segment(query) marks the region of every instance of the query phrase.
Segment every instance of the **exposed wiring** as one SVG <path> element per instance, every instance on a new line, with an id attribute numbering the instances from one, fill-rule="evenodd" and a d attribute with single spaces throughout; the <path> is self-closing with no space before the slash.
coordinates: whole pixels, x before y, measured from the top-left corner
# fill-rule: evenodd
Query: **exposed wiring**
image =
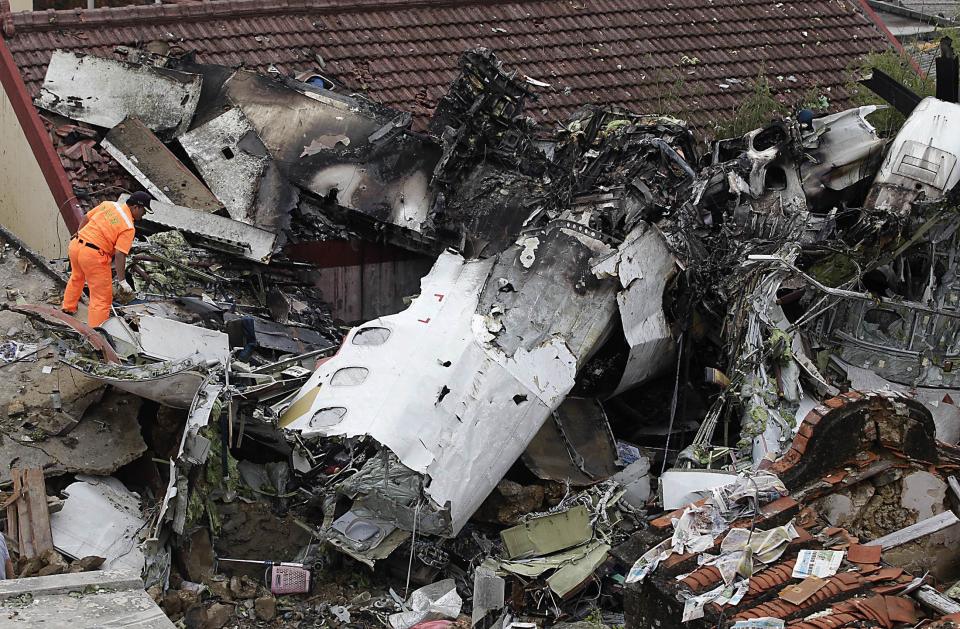
<path id="1" fill-rule="evenodd" d="M 664 447 L 663 460 L 661 471 L 661 477 L 666 470 L 671 436 L 674 427 L 680 382 L 680 375 L 684 343 L 685 333 L 681 333 L 677 342 L 678 348 L 676 373 L 673 394 L 671 402 L 669 424 Z"/>
<path id="2" fill-rule="evenodd" d="M 415 508 L 413 527 L 410 545 L 410 553 L 408 561 L 408 567 L 404 592 L 404 598 L 405 600 L 409 598 L 409 588 L 412 571 L 413 556 L 415 551 L 415 546 L 420 510 L 423 503 L 422 496 L 418 501 Z"/>

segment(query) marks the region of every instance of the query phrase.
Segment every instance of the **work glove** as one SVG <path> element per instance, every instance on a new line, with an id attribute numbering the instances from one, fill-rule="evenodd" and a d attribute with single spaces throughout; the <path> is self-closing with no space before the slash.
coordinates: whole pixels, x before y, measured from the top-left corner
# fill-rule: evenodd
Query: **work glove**
<path id="1" fill-rule="evenodd" d="M 119 280 L 115 279 L 113 283 L 114 300 L 124 303 L 129 302 L 134 296 L 134 290 L 126 280 Z"/>

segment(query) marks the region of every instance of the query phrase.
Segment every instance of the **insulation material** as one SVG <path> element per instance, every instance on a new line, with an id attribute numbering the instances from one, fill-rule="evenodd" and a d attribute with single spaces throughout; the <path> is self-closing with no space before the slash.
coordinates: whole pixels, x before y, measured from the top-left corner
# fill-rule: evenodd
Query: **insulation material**
<path id="1" fill-rule="evenodd" d="M 205 378 L 193 361 L 183 360 L 152 364 L 148 367 L 132 366 L 114 366 L 104 369 L 91 369 L 86 365 L 66 361 L 67 365 L 82 374 L 126 392 L 172 407 L 186 409 L 190 408 L 193 401 Z"/>
<path id="2" fill-rule="evenodd" d="M 211 248 L 237 254 L 250 260 L 265 263 L 269 261 L 277 241 L 277 234 L 234 219 L 168 203 L 153 201 L 151 205 L 152 212 L 145 218 L 152 223 L 180 231 L 189 236 L 198 237 Z"/>

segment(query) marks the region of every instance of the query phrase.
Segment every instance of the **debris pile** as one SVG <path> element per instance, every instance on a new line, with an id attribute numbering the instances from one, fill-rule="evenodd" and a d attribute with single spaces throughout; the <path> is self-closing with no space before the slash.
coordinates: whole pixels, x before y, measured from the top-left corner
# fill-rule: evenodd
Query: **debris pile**
<path id="1" fill-rule="evenodd" d="M 171 619 L 189 627 L 253 626 L 530 627 L 585 621 L 592 625 L 737 627 L 948 626 L 956 621 L 960 484 L 960 383 L 953 382 L 958 338 L 958 187 L 957 99 L 896 100 L 909 117 L 896 139 L 881 139 L 869 122 L 874 106 L 817 116 L 808 110 L 742 136 L 704 144 L 681 119 L 589 106 L 551 130 L 526 113 L 537 83 L 519 80 L 487 49 L 464 52 L 459 75 L 421 133 L 413 131 L 412 115 L 299 78 L 196 63 L 189 53 L 175 58 L 122 47 L 114 58 L 56 52 L 37 100 L 54 134 L 74 140 L 80 161 L 145 188 L 156 198 L 127 265 L 134 294 L 97 330 L 55 309 L 63 261 L 36 260 L 11 241 L 2 264 L 8 294 L 0 368 L 8 370 L 2 451 L 12 463 L 0 479 L 18 577 L 98 568 L 134 576 Z M 353 242 L 395 246 L 434 261 L 403 309 L 387 300 L 365 322 L 335 320 L 313 266 L 288 255 L 299 244 Z M 0 612 L 16 615 L 32 603 L 0 593 Z"/>

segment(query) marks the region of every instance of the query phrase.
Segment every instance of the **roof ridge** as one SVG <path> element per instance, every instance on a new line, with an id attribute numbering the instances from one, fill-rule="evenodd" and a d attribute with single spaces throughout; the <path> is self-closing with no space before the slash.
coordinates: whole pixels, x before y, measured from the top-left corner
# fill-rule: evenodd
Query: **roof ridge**
<path id="1" fill-rule="evenodd" d="M 131 24 L 142 25 L 146 22 L 168 22 L 182 17 L 193 20 L 301 14 L 320 14 L 345 11 L 356 12 L 435 7 L 447 7 L 498 4 L 515 4 L 539 1 L 535 0 L 202 0 L 198 2 L 188 0 L 171 3 L 88 9 L 74 9 L 21 12 L 12 14 L 12 22 L 16 29 L 26 32 L 36 32 L 62 29 L 66 27 L 89 27 L 101 25 L 119 26 Z M 0 0 L 4 5 L 8 0 Z"/>
<path id="2" fill-rule="evenodd" d="M 12 8 L 8 0 L 0 0 L 0 38 L 5 37 L 12 37 L 15 33 Z"/>
<path id="3" fill-rule="evenodd" d="M 868 0 L 854 0 L 853 4 L 855 4 L 861 13 L 872 25 L 879 33 L 887 39 L 894 49 L 907 59 L 916 71 L 922 76 L 926 74 L 913 57 L 906 50 L 903 45 L 893 34 L 876 12 L 870 5 Z"/>

